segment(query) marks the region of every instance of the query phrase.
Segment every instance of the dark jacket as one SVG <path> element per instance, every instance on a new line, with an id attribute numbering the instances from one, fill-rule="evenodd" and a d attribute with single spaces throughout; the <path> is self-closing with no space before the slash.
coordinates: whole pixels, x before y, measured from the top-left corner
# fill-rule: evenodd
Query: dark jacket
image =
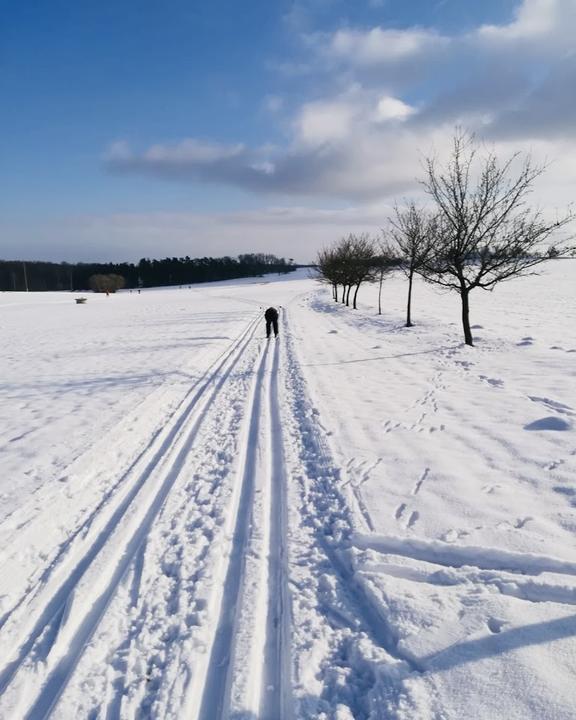
<path id="1" fill-rule="evenodd" d="M 265 312 L 265 319 L 270 322 L 278 319 L 278 311 L 273 307 L 269 307 Z"/>

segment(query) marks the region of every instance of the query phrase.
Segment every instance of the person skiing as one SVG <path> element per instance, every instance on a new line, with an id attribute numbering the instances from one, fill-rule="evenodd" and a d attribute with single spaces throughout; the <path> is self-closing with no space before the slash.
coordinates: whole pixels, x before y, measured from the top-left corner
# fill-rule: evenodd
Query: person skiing
<path id="1" fill-rule="evenodd" d="M 278 312 L 275 307 L 270 307 L 265 311 L 266 329 L 266 335 L 269 339 L 271 332 L 272 327 L 273 329 L 275 337 L 278 335 Z"/>

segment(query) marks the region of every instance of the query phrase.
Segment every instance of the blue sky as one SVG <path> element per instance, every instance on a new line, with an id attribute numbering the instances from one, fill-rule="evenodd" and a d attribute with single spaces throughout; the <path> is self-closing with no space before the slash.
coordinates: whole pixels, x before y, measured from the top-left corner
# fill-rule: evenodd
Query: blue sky
<path id="1" fill-rule="evenodd" d="M 573 39 L 576 29 L 576 0 L 275 0 L 151 1 L 32 0 L 4 5 L 0 40 L 1 145 L 0 258 L 132 261 L 144 256 L 224 254 L 264 249 L 305 260 L 322 244 L 350 230 L 378 231 L 393 200 L 416 192 L 421 153 L 442 152 L 456 123 L 463 124 L 510 151 L 520 147 L 556 160 L 542 203 L 556 202 L 572 181 L 567 161 L 574 147 L 576 68 Z"/>

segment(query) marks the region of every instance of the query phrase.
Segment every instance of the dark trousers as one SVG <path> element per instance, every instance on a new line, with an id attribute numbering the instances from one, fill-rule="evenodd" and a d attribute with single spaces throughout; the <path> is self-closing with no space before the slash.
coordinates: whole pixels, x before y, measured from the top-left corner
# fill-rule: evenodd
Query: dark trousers
<path id="1" fill-rule="evenodd" d="M 272 319 L 266 319 L 266 336 L 270 338 L 271 328 L 272 326 L 274 333 L 275 336 L 279 335 L 278 334 L 278 320 L 279 319 L 276 318 Z"/>

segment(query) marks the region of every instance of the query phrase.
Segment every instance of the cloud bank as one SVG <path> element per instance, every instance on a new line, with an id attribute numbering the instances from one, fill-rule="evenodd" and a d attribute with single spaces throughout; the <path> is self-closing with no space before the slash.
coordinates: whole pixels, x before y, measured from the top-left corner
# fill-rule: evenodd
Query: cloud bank
<path id="1" fill-rule="evenodd" d="M 343 28 L 331 33 L 301 35 L 308 71 L 318 79 L 316 95 L 302 99 L 288 111 L 279 95 L 274 95 L 273 108 L 290 130 L 283 147 L 232 145 L 190 138 L 174 144 L 158 144 L 142 150 L 133 149 L 126 143 L 116 143 L 109 148 L 105 160 L 110 171 L 129 174 L 143 174 L 171 180 L 221 184 L 282 198 L 316 197 L 358 202 L 371 202 L 416 190 L 422 155 L 444 151 L 455 125 L 465 126 L 506 150 L 533 149 L 543 158 L 551 159 L 576 150 L 576 76 L 576 0 L 522 0 L 511 23 L 499 26 L 485 25 L 465 34 L 445 35 L 428 28 Z"/>

